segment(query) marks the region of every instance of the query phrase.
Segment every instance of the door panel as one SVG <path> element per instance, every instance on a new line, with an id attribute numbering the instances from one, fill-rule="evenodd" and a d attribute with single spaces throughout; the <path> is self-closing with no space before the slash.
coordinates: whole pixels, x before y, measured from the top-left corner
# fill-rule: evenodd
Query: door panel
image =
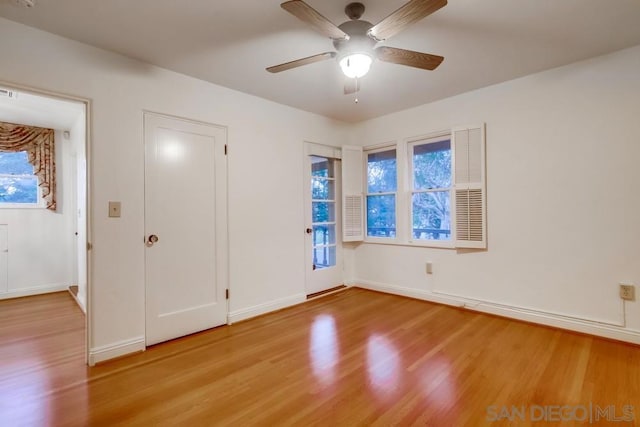
<path id="1" fill-rule="evenodd" d="M 307 157 L 305 179 L 308 190 L 305 196 L 308 227 L 306 251 L 306 288 L 307 294 L 319 292 L 335 287 L 343 283 L 343 272 L 341 254 L 341 245 L 338 239 L 341 234 L 341 225 L 337 218 L 340 211 L 340 173 L 339 160 L 331 158 L 311 155 Z"/>
<path id="2" fill-rule="evenodd" d="M 226 158 L 224 152 L 227 132 L 222 128 L 146 113 L 145 122 L 146 169 L 145 174 L 145 240 L 146 250 L 145 263 L 146 285 L 146 341 L 149 345 L 227 323 L 227 303 L 225 295 L 227 278 Z M 157 236 L 157 242 L 150 243 L 150 235 Z"/>

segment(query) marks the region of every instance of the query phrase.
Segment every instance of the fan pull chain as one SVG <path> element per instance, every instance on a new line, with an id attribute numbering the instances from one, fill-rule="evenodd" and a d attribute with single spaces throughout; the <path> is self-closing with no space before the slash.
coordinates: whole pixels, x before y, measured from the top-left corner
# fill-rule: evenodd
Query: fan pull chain
<path id="1" fill-rule="evenodd" d="M 355 96 L 354 94 L 355 100 L 355 104 L 358 104 L 359 102 L 358 96 L 359 88 L 359 82 L 358 77 L 355 77 Z"/>

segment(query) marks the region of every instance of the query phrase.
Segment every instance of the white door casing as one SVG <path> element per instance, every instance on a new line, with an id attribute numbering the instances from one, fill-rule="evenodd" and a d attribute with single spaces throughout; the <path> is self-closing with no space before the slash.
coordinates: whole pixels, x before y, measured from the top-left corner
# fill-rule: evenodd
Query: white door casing
<path id="1" fill-rule="evenodd" d="M 145 112 L 145 241 L 140 243 L 145 245 L 146 333 L 146 344 L 150 345 L 221 325 L 227 322 L 228 306 L 225 294 L 228 286 L 227 187 L 227 165 L 225 152 L 226 128 Z M 151 235 L 157 236 L 157 242 L 150 244 Z"/>

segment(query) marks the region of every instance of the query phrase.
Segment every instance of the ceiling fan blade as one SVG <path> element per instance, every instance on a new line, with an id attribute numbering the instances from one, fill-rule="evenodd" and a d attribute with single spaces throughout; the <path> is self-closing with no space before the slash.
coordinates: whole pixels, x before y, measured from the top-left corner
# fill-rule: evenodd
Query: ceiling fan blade
<path id="1" fill-rule="evenodd" d="M 302 0 L 293 0 L 282 3 L 281 7 L 304 22 L 308 23 L 318 32 L 332 39 L 341 40 L 349 39 L 349 36 L 326 18 Z"/>
<path id="2" fill-rule="evenodd" d="M 277 73 L 298 67 L 314 63 L 333 58 L 336 56 L 336 52 L 327 52 L 315 55 L 303 58 L 285 63 L 273 66 L 266 68 L 266 70 L 272 73 Z"/>
<path id="3" fill-rule="evenodd" d="M 367 31 L 369 36 L 378 41 L 385 40 L 400 32 L 412 24 L 422 19 L 447 5 L 447 0 L 410 0 L 410 1 Z"/>
<path id="4" fill-rule="evenodd" d="M 360 81 L 357 79 L 346 79 L 345 84 L 344 90 L 344 94 L 347 95 L 355 93 L 359 91 L 360 91 Z"/>
<path id="5" fill-rule="evenodd" d="M 376 56 L 379 60 L 392 63 L 414 67 L 427 70 L 433 70 L 439 66 L 445 58 L 441 56 L 434 55 L 413 51 L 390 47 L 382 46 L 375 49 Z"/>

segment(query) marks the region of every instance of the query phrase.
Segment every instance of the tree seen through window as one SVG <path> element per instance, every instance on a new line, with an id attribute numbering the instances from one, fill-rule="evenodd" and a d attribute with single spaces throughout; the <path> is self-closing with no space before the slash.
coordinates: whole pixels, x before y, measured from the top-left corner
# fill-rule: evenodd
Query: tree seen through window
<path id="1" fill-rule="evenodd" d="M 18 152 L 0 152 L 0 204 L 36 204 L 38 201 L 38 182 L 37 178 L 34 174 L 33 167 L 28 161 L 28 156 L 26 151 Z"/>

